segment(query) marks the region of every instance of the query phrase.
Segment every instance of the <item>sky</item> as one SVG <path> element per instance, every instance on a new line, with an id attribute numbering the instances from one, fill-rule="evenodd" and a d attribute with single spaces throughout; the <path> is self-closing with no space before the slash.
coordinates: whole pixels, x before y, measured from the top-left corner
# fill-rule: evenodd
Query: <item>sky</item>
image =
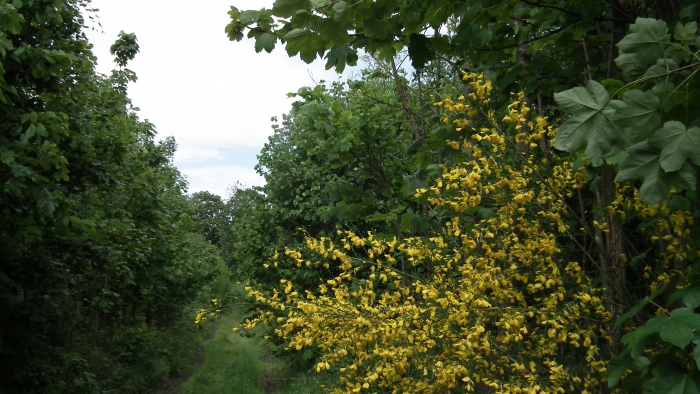
<path id="1" fill-rule="evenodd" d="M 86 32 L 98 60 L 97 71 L 108 74 L 116 67 L 108 50 L 121 31 L 136 34 L 141 52 L 126 66 L 137 74 L 138 81 L 129 86 L 128 95 L 140 110 L 139 116 L 155 124 L 160 139 L 173 135 L 179 146 L 173 162 L 189 181 L 189 193 L 206 190 L 224 197 L 229 186 L 239 182 L 247 186 L 262 185 L 265 180 L 255 172 L 256 156 L 272 132 L 271 118 L 288 112 L 293 101 L 286 94 L 322 80 L 333 81 L 342 77 L 334 71 L 326 71 L 323 59 L 307 65 L 298 57 L 290 58 L 279 43 L 271 54 L 254 52 L 254 40 L 229 41 L 224 30 L 230 19 L 227 13 L 232 5 L 241 10 L 271 7 L 273 0 L 92 0 L 92 7 L 98 9 L 99 25 Z M 345 76 L 354 70 L 348 67 Z"/>

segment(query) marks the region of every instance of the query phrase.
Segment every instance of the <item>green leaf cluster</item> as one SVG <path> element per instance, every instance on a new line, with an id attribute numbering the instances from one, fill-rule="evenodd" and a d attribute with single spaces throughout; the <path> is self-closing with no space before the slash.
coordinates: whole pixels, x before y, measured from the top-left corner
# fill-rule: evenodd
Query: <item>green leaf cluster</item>
<path id="1" fill-rule="evenodd" d="M 125 67 L 128 62 L 134 58 L 139 51 L 139 47 L 135 33 L 126 33 L 121 31 L 116 42 L 110 47 L 110 52 L 115 58 L 115 62 L 121 67 Z"/>
<path id="2" fill-rule="evenodd" d="M 624 393 L 643 388 L 653 393 L 662 392 L 697 392 L 700 385 L 700 336 L 696 333 L 700 328 L 700 315 L 694 311 L 700 304 L 700 288 L 693 286 L 675 292 L 668 299 L 669 306 L 681 300 L 684 306 L 674 309 L 668 314 L 654 317 L 646 321 L 644 325 L 623 336 L 621 340 L 626 349 L 609 363 L 607 372 L 609 388 L 617 385 L 629 369 L 632 373 L 626 376 L 621 388 Z M 617 325 L 636 315 L 652 300 L 663 292 L 664 288 L 640 301 L 633 309 L 618 320 Z M 652 358 L 644 351 L 660 343 L 664 345 L 661 351 L 656 350 L 657 356 Z M 693 364 L 689 370 L 678 362 L 684 359 L 693 360 Z"/>
<path id="3" fill-rule="evenodd" d="M 654 204 L 666 198 L 672 186 L 677 190 L 696 190 L 696 173 L 700 164 L 700 129 L 695 125 L 700 119 L 693 116 L 691 110 L 698 92 L 695 65 L 700 60 L 697 56 L 697 26 L 695 22 L 677 22 L 672 38 L 665 21 L 639 17 L 630 27 L 630 32 L 617 45 L 621 54 L 614 60 L 622 72 L 623 80 L 608 85 L 616 87 L 612 94 L 596 81 L 589 81 L 586 89 L 578 87 L 554 95 L 561 110 L 571 115 L 561 126 L 554 147 L 572 153 L 585 145 L 585 155 L 596 167 L 624 150 L 625 158 L 619 164 L 616 180 L 620 182 L 638 179 L 644 180 L 639 192 L 647 203 Z"/>

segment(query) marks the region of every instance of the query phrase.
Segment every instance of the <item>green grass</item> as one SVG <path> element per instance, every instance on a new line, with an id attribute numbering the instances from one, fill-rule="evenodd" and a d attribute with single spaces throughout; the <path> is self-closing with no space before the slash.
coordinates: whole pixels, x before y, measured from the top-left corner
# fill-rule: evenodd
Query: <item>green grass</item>
<path id="1" fill-rule="evenodd" d="M 274 385 L 274 390 L 269 392 L 279 394 L 320 394 L 325 392 L 319 387 L 313 374 L 291 374 L 282 362 L 272 359 L 270 355 L 272 347 L 265 339 L 258 336 L 248 337 L 232 331 L 232 327 L 237 326 L 243 316 L 240 310 L 235 310 L 223 316 L 218 323 L 218 329 L 213 339 L 205 342 L 204 360 L 191 377 L 178 388 L 177 394 L 203 393 L 208 394 L 265 394 L 264 385 Z M 263 354 L 265 362 L 260 359 Z"/>

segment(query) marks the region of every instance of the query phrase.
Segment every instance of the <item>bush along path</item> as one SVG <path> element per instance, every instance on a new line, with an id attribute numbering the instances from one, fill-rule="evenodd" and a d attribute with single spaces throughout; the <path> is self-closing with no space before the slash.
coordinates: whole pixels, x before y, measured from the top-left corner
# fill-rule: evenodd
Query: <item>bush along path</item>
<path id="1" fill-rule="evenodd" d="M 268 393 L 289 394 L 319 394 L 324 392 L 319 385 L 314 374 L 293 374 L 286 364 L 272 355 L 273 346 L 263 338 L 262 330 L 258 328 L 251 331 L 246 331 L 238 326 L 238 322 L 245 320 L 245 306 L 237 305 L 220 317 L 216 323 L 206 323 L 201 328 L 207 330 L 212 330 L 213 336 L 203 343 L 203 357 L 196 361 L 197 365 L 193 374 L 175 390 L 170 391 L 177 394 L 202 393 L 223 393 L 258 394 Z M 239 327 L 236 332 L 231 329 L 235 327 Z M 217 329 L 211 329 L 214 324 Z"/>

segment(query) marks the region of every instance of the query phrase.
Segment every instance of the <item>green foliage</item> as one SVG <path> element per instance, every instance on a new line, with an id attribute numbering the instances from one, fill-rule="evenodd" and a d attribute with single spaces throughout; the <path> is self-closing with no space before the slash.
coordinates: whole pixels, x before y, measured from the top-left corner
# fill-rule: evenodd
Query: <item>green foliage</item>
<path id="1" fill-rule="evenodd" d="M 139 51 L 139 47 L 135 33 L 126 33 L 121 31 L 116 42 L 110 47 L 110 52 L 115 58 L 115 62 L 121 67 L 125 67 L 128 62 L 134 58 Z"/>
<path id="2" fill-rule="evenodd" d="M 612 130 L 618 131 L 613 127 L 611 118 L 622 105 L 619 100 L 611 101 L 608 93 L 602 85 L 594 81 L 589 81 L 586 88 L 579 87 L 560 93 L 555 94 L 554 97 L 561 110 L 573 115 L 561 125 L 554 144 L 555 148 L 568 151 L 574 151 L 585 144 L 586 148 L 585 154 L 596 166 L 600 166 L 605 158 L 612 156 L 619 151 L 619 141 L 622 136 L 609 131 Z"/>
<path id="3" fill-rule="evenodd" d="M 270 343 L 260 336 L 261 330 L 256 328 L 251 332 L 231 331 L 246 315 L 246 308 L 239 303 L 245 296 L 240 286 L 228 284 L 228 288 L 237 299 L 237 304 L 227 309 L 212 332 L 213 338 L 204 342 L 204 350 L 203 359 L 192 375 L 173 392 L 181 394 L 194 393 L 228 393 L 234 386 L 237 392 L 252 394 L 272 392 L 283 394 L 320 394 L 325 392 L 319 387 L 316 374 L 297 373 L 291 369 L 295 366 L 287 365 L 281 360 L 275 357 L 275 349 Z"/>
<path id="4" fill-rule="evenodd" d="M 642 92 L 636 89 L 625 91 L 622 102 L 624 104 L 615 112 L 614 121 L 615 125 L 629 131 L 627 136 L 630 143 L 637 143 L 648 139 L 651 135 L 661 125 L 661 116 L 658 111 L 660 103 L 659 98 L 651 91 Z"/>
<path id="5" fill-rule="evenodd" d="M 590 187 L 568 196 L 567 204 L 575 213 L 577 223 L 566 236 L 572 243 L 562 242 L 562 254 L 581 261 L 587 274 L 602 284 L 606 304 L 620 320 L 617 326 L 609 325 L 611 343 L 599 344 L 608 355 L 621 354 L 608 364 L 609 385 L 621 383 L 623 391 L 668 392 L 696 392 L 698 373 L 686 366 L 697 357 L 695 338 L 688 339 L 696 318 L 691 295 L 684 311 L 677 305 L 653 312 L 654 299 L 674 299 L 674 288 L 693 283 L 697 277 L 681 274 L 697 272 L 698 225 L 686 232 L 677 229 L 678 214 L 700 218 L 696 186 L 698 170 L 697 147 L 698 49 L 697 25 L 700 9 L 696 1 L 681 3 L 664 0 L 618 3 L 603 1 L 562 0 L 556 3 L 508 1 L 403 1 L 365 2 L 289 0 L 275 2 L 271 10 L 258 11 L 266 16 L 262 23 L 233 8 L 227 31 L 231 39 L 256 38 L 262 33 L 273 34 L 292 56 L 299 53 L 306 62 L 325 55 L 328 67 L 341 71 L 362 49 L 381 61 L 393 60 L 405 48 L 416 72 L 411 82 L 392 74 L 387 67 L 373 72 L 371 78 L 396 77 L 395 89 L 404 90 L 391 108 L 405 118 L 416 117 L 413 137 L 406 137 L 401 163 L 386 172 L 388 177 L 402 178 L 401 191 L 410 194 L 441 174 L 441 165 L 465 160 L 462 150 L 445 145 L 476 137 L 479 126 L 470 121 L 460 127 L 441 122 L 440 112 L 423 103 L 465 96 L 467 105 L 475 91 L 453 79 L 461 72 L 482 72 L 494 82 L 494 97 L 488 109 L 499 110 L 514 92 L 520 91 L 533 112 L 516 121 L 517 127 L 533 129 L 540 116 L 549 116 L 549 123 L 563 123 L 553 141 L 545 137 L 529 146 L 555 156 L 563 153 L 546 151 L 550 144 L 575 158 Z M 332 178 L 313 184 L 326 173 L 322 170 L 303 172 L 316 164 L 307 157 L 333 157 L 344 148 L 351 152 L 357 140 L 337 137 L 331 147 L 285 136 L 277 143 L 295 153 L 276 163 L 281 154 L 262 158 L 273 166 L 264 165 L 268 182 L 287 194 L 260 204 L 268 224 L 287 218 L 285 225 L 275 227 L 273 239 L 288 239 L 287 246 L 297 247 L 296 227 L 308 228 L 317 237 L 325 212 L 338 214 L 336 224 L 367 225 L 398 224 L 398 232 L 421 234 L 444 223 L 446 213 L 439 208 L 428 212 L 406 200 L 386 206 L 363 200 L 360 207 L 375 208 L 355 217 L 345 216 L 359 206 L 323 205 L 325 185 L 332 185 Z M 320 124 L 333 125 L 336 115 L 312 106 L 316 117 L 325 116 L 332 120 L 308 124 L 300 121 L 298 128 L 315 142 Z M 633 212 L 614 201 L 623 188 L 630 198 L 637 190 L 649 207 Z M 260 268 L 252 276 L 270 284 L 277 274 L 298 283 L 295 269 L 271 272 Z M 494 213 L 482 200 L 483 209 L 469 211 L 465 218 L 465 230 Z M 626 343 L 621 342 L 622 328 L 634 332 L 635 327 L 647 327 L 648 333 Z M 650 282 L 648 271 L 667 279 L 669 291 L 658 291 Z M 314 99 L 322 94 L 310 88 L 303 93 Z M 273 264 L 261 255 L 255 255 L 258 264 Z M 378 124 L 379 118 L 368 118 L 365 128 Z M 289 179 L 305 180 L 299 183 L 315 187 L 296 187 Z M 547 179 L 543 168 L 530 175 Z M 289 202 L 285 209 L 277 210 L 278 201 Z M 685 251 L 673 258 L 660 257 L 681 250 Z M 362 191 L 363 184 L 347 182 Z M 266 192 L 259 197 L 263 200 L 274 194 Z M 303 169 L 294 168 L 292 163 L 303 163 Z M 489 141 L 479 141 L 480 146 L 489 147 Z M 349 102 L 344 107 L 358 112 Z M 258 46 L 273 49 L 263 41 Z M 631 345 L 638 357 L 631 357 Z"/>
<path id="6" fill-rule="evenodd" d="M 644 183 L 640 190 L 642 196 L 650 205 L 664 200 L 672 186 L 679 190 L 695 190 L 695 176 L 700 160 L 697 154 L 700 143 L 700 129 L 693 125 L 696 119 L 689 117 L 689 109 L 698 93 L 696 71 L 690 71 L 693 64 L 683 65 L 698 60 L 694 48 L 697 34 L 691 31 L 693 23 L 683 24 L 678 21 L 672 40 L 665 22 L 661 20 L 639 18 L 630 27 L 630 32 L 617 45 L 621 53 L 615 61 L 629 82 L 613 94 L 622 96 L 622 100 L 612 100 L 604 87 L 595 81 L 589 81 L 586 90 L 575 88 L 556 94 L 555 98 L 561 109 L 573 116 L 565 120 L 554 146 L 572 153 L 585 143 L 585 154 L 596 167 L 602 165 L 604 159 L 614 156 L 623 149 L 627 156 L 620 164 L 620 171 L 615 179 L 619 182 L 643 178 Z"/>
<path id="7" fill-rule="evenodd" d="M 700 315 L 693 313 L 692 309 L 686 308 L 673 309 L 669 316 L 658 316 L 647 321 L 644 326 L 623 337 L 622 340 L 632 351 L 632 357 L 637 357 L 641 356 L 641 351 L 640 344 L 649 335 L 659 334 L 662 340 L 682 349 L 690 343 L 694 336 L 693 331 L 700 328 Z"/>
<path id="8" fill-rule="evenodd" d="M 687 385 L 693 387 L 700 383 L 700 377 L 697 372 L 700 371 L 700 352 L 698 345 L 700 340 L 694 332 L 700 328 L 700 314 L 695 313 L 695 309 L 700 305 L 700 288 L 695 285 L 674 292 L 668 297 L 666 307 L 677 307 L 666 314 L 650 318 L 641 326 L 622 337 L 621 341 L 625 344 L 626 349 L 611 361 L 607 372 L 609 388 L 616 386 L 628 369 L 633 372 L 623 380 L 622 392 L 630 392 L 641 387 L 653 387 L 653 392 L 672 392 Z M 654 293 L 639 301 L 634 308 L 620 318 L 615 325 L 620 325 L 641 312 L 653 300 L 660 296 L 666 289 L 665 285 Z M 687 363 L 678 363 L 679 360 L 694 360 L 689 367 Z M 694 346 L 688 347 L 692 342 Z"/>
<path id="9" fill-rule="evenodd" d="M 177 329 L 184 310 L 200 292 L 204 285 L 223 273 L 223 265 L 214 247 L 190 232 L 184 219 L 188 210 L 185 181 L 171 162 L 176 146 L 172 137 L 156 142 L 154 125 L 140 120 L 126 95 L 126 82 L 136 78 L 130 70 L 118 70 L 109 77 L 94 72 L 94 57 L 82 31 L 84 21 L 79 11 L 84 1 L 0 1 L 0 185 L 0 317 L 7 323 L 0 327 L 0 392 L 25 393 L 68 393 L 131 392 L 143 390 L 170 375 L 181 363 L 188 342 L 177 339 L 188 335 Z M 138 52 L 134 35 L 123 34 L 112 49 L 122 66 Z"/>
<path id="10" fill-rule="evenodd" d="M 647 19 L 639 18 L 636 23 L 630 26 L 630 33 L 623 38 L 617 45 L 621 53 L 616 62 L 623 72 L 623 76 L 635 78 L 645 73 L 649 67 L 655 65 L 658 59 L 664 57 L 664 53 L 670 43 L 670 36 L 667 32 L 667 27 L 665 22 L 661 20 Z"/>
<path id="11" fill-rule="evenodd" d="M 221 197 L 205 191 L 193 193 L 189 198 L 188 201 L 192 213 L 190 218 L 192 231 L 200 234 L 213 245 L 219 246 L 224 233 L 230 231 L 231 224 L 231 217 L 226 205 Z"/>
<path id="12" fill-rule="evenodd" d="M 676 121 L 670 121 L 665 123 L 663 128 L 657 130 L 649 140 L 650 145 L 657 149 L 661 149 L 661 154 L 659 159 L 661 168 L 667 172 L 671 172 L 679 170 L 688 160 L 697 166 L 700 166 L 700 127 L 694 126 L 687 129 L 683 123 Z"/>
<path id="13" fill-rule="evenodd" d="M 291 56 L 301 54 L 303 60 L 309 62 L 318 57 L 325 57 L 327 68 L 342 72 L 347 64 L 356 65 L 358 51 L 364 51 L 387 61 L 406 48 L 416 70 L 425 71 L 433 67 L 431 61 L 437 58 L 450 59 L 455 66 L 488 71 L 488 78 L 499 81 L 504 93 L 516 90 L 515 79 L 528 95 L 540 92 L 546 100 L 551 100 L 551 93 L 567 89 L 585 73 L 604 74 L 608 66 L 605 43 L 609 42 L 610 34 L 600 29 L 609 25 L 610 5 L 604 1 L 564 0 L 555 5 L 513 1 L 494 2 L 482 0 L 466 2 L 424 0 L 408 1 L 403 0 L 382 2 L 308 1 L 275 1 L 271 9 L 241 11 L 233 6 L 229 14 L 231 21 L 225 29 L 231 40 L 239 41 L 247 34 L 256 40 L 256 48 L 272 49 L 270 35 L 284 45 Z M 514 62 L 514 53 L 520 50 L 525 55 L 522 61 Z M 586 54 L 581 51 L 581 40 L 588 43 Z M 466 54 L 470 54 L 466 63 L 459 61 Z M 556 75 L 556 78 L 540 78 L 544 75 Z M 256 20 L 248 15 L 261 15 Z M 528 21 L 519 25 L 518 20 Z"/>
<path id="14" fill-rule="evenodd" d="M 370 81 L 370 73 L 365 73 L 362 81 L 350 81 L 346 84 L 336 84 L 329 89 L 319 85 L 312 89 L 303 88 L 295 95 L 303 100 L 296 103 L 290 115 L 284 119 L 282 126 L 263 150 L 259 158 L 259 167 L 266 176 L 267 183 L 265 191 L 267 195 L 293 198 L 300 220 L 325 222 L 319 229 L 304 227 L 313 233 L 324 231 L 333 232 L 335 225 L 361 225 L 365 217 L 379 210 L 387 213 L 400 205 L 402 180 L 395 178 L 403 165 L 402 156 L 408 142 L 401 130 L 407 129 L 406 120 L 382 109 L 396 101 L 396 95 L 390 91 L 392 82 L 386 78 Z M 295 161 L 303 166 L 298 175 L 284 179 L 277 176 Z M 296 190 L 299 194 L 295 197 L 288 192 Z"/>
<path id="15" fill-rule="evenodd" d="M 697 304 L 697 288 L 688 288 L 685 292 L 684 301 L 688 307 L 675 309 L 668 315 L 662 315 L 650 319 L 642 326 L 622 337 L 622 341 L 626 346 L 626 350 L 611 361 L 607 373 L 609 387 L 617 386 L 627 369 L 633 373 L 626 377 L 622 386 L 622 392 L 628 392 L 645 386 L 645 392 L 655 393 L 678 392 L 697 392 L 697 386 L 700 382 L 700 358 L 697 350 L 686 348 L 692 341 L 695 345 L 695 349 L 700 341 L 694 332 L 700 328 L 700 314 L 694 313 L 694 309 Z M 644 350 L 659 342 L 665 345 L 663 349 L 656 357 L 650 358 Z M 685 359 L 694 359 L 693 365 L 688 369 L 677 361 Z"/>

